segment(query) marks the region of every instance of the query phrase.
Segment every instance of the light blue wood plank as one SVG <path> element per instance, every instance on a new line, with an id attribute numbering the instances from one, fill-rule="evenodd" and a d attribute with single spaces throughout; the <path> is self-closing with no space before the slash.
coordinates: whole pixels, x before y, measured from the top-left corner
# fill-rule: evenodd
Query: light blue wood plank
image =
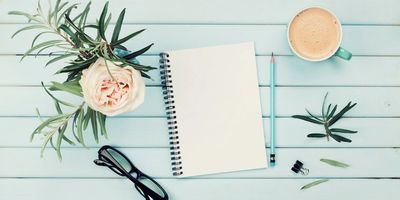
<path id="1" fill-rule="evenodd" d="M 280 147 L 336 147 L 340 148 L 347 147 L 400 147 L 400 135 L 398 130 L 399 118 L 345 118 L 337 122 L 337 127 L 343 127 L 359 131 L 359 133 L 346 135 L 353 140 L 352 143 L 339 143 L 332 140 L 328 142 L 326 139 L 311 139 L 306 137 L 307 134 L 313 132 L 322 132 L 323 128 L 320 126 L 294 119 L 288 118 L 278 118 L 276 121 L 276 145 Z M 100 138 L 100 143 L 96 145 L 89 126 L 85 138 L 86 145 L 92 147 L 99 147 L 105 143 L 115 144 L 121 147 L 169 147 L 167 124 L 166 118 L 108 118 L 107 128 L 109 133 L 109 139 Z M 24 118 L 0 118 L 0 126 L 7 135 L 4 139 L 0 140 L 0 147 L 40 147 L 42 140 L 38 136 L 31 144 L 28 140 L 32 131 L 40 123 L 37 118 L 30 117 Z M 264 120 L 264 132 L 266 145 L 269 146 L 269 121 L 266 117 Z M 66 135 L 73 139 L 71 130 L 67 130 Z M 65 144 L 66 147 L 81 147 L 79 146 L 72 146 Z"/>
<path id="2" fill-rule="evenodd" d="M 307 190 L 302 191 L 298 189 L 308 183 L 314 181 L 313 179 L 302 179 L 298 180 L 288 179 L 216 179 L 183 180 L 159 179 L 158 181 L 165 189 L 169 195 L 170 199 L 210 200 L 231 199 L 242 199 L 251 200 L 268 199 L 272 198 L 277 199 L 308 199 L 331 200 L 375 199 L 396 200 L 400 194 L 398 188 L 400 185 L 400 180 L 388 179 L 381 180 L 371 179 L 336 179 Z M 134 189 L 129 181 L 124 179 L 0 179 L 0 199 L 14 199 L 18 196 L 18 200 L 38 200 L 47 199 L 50 194 L 57 197 L 58 200 L 70 200 L 72 195 L 77 195 L 81 199 L 87 199 L 106 200 L 118 198 L 120 200 L 129 200 L 142 198 L 138 192 Z M 332 195 L 332 188 L 334 188 L 334 195 Z M 73 193 L 70 192 L 73 187 Z"/>
<path id="3" fill-rule="evenodd" d="M 400 57 L 360 57 L 354 56 L 350 62 L 345 61 L 338 59 L 332 59 L 326 62 L 318 63 L 312 63 L 301 60 L 293 56 L 276 56 L 276 79 L 278 86 L 316 86 L 314 85 L 323 86 L 400 86 Z M 59 81 L 65 81 L 65 76 L 61 75 L 53 76 L 54 73 L 64 65 L 64 61 L 44 68 L 46 61 L 50 59 L 48 56 L 33 57 L 29 57 L 21 63 L 19 57 L 13 56 L 0 56 L 1 63 L 0 68 L 6 76 L 0 78 L 0 86 L 15 85 L 40 85 L 41 80 L 47 83 L 54 80 Z M 269 85 L 269 56 L 256 56 L 257 62 L 259 85 Z M 142 64 L 158 67 L 159 56 L 143 56 L 139 59 Z M 149 73 L 154 80 L 145 79 L 147 85 L 160 85 L 159 70 L 154 70 Z"/>
<path id="4" fill-rule="evenodd" d="M 155 25 L 143 24 L 139 25 L 128 25 L 121 31 L 121 35 L 126 35 L 143 28 L 148 30 L 125 44 L 131 49 L 137 49 L 146 46 L 154 41 L 155 45 L 149 50 L 149 54 L 157 54 L 163 51 L 178 49 L 201 47 L 250 41 L 255 41 L 256 50 L 256 54 L 261 55 L 269 55 L 273 51 L 278 55 L 291 55 L 286 36 L 286 25 Z M 400 40 L 397 39 L 400 34 L 400 26 L 343 26 L 343 47 L 349 50 L 355 55 L 400 55 Z M 25 32 L 14 39 L 9 38 L 17 29 L 22 27 L 22 25 L 8 24 L 0 24 L 0 37 L 2 41 L 0 48 L 0 54 L 7 54 L 24 53 L 27 49 L 33 36 L 32 33 Z"/>
<path id="5" fill-rule="evenodd" d="M 272 168 L 228 173 L 197 177 L 193 179 L 204 178 L 298 178 L 302 179 L 306 177 L 300 175 L 294 174 L 290 169 L 293 164 L 297 160 L 301 160 L 310 171 L 308 178 L 333 177 L 353 178 L 368 177 L 400 177 L 400 161 L 400 149 L 386 148 L 281 148 L 277 148 L 277 166 Z M 97 156 L 97 149 L 73 148 L 63 148 L 63 161 L 59 162 L 53 149 L 49 148 L 45 153 L 44 159 L 40 159 L 40 148 L 2 148 L 0 152 L 0 160 L 8 160 L 0 165 L 0 177 L 119 177 L 110 170 L 104 167 L 98 167 L 92 162 Z M 171 170 L 169 148 L 123 148 L 120 150 L 129 157 L 137 167 L 152 176 L 160 178 L 172 178 L 172 174 Z M 345 169 L 330 166 L 319 161 L 320 158 L 327 158 L 342 161 L 352 166 Z"/>
<path id="6" fill-rule="evenodd" d="M 350 1 L 342 0 L 315 0 L 311 1 L 307 0 L 273 0 L 269 1 L 255 0 L 239 1 L 241 0 L 221 1 L 205 0 L 201 1 L 191 0 L 184 1 L 174 0 L 167 1 L 145 0 L 114 0 L 110 5 L 110 11 L 112 11 L 114 16 L 118 16 L 118 14 L 123 8 L 127 7 L 126 19 L 125 21 L 129 23 L 215 23 L 213 24 L 228 23 L 240 24 L 247 23 L 277 23 L 284 24 L 288 23 L 292 16 L 301 9 L 310 6 L 321 6 L 332 10 L 341 19 L 343 23 L 358 24 L 398 24 L 400 20 L 398 13 L 400 2 L 396 0 L 386 0 L 382 1 L 366 0 L 354 0 Z M 13 22 L 26 23 L 24 19 L 8 16 L 6 13 L 11 10 L 35 11 L 37 0 L 25 0 L 23 4 L 12 0 L 2 0 L 0 3 L 0 23 L 8 23 Z M 92 6 L 92 14 L 88 19 L 93 22 L 95 18 L 99 16 L 105 0 L 97 0 Z M 77 2 L 77 0 L 72 0 L 69 2 Z M 47 5 L 45 0 L 42 5 Z M 81 2 L 88 2 L 86 0 Z M 115 21 L 117 17 L 112 20 Z"/>
<path id="7" fill-rule="evenodd" d="M 329 92 L 329 103 L 337 103 L 340 109 L 350 101 L 357 102 L 357 106 L 347 114 L 347 116 L 360 117 L 395 117 L 400 116 L 400 87 L 278 87 L 276 92 L 277 104 L 277 110 L 276 111 L 278 116 L 291 116 L 295 114 L 305 114 L 305 107 L 314 112 L 320 112 L 321 106 L 324 95 Z M 41 112 L 44 116 L 57 113 L 51 105 L 52 100 L 40 87 L 0 87 L 0 92 L 7 101 L 1 102 L 0 116 L 36 116 L 35 107 L 39 108 Z M 160 87 L 148 87 L 147 89 L 145 102 L 135 111 L 121 116 L 138 116 L 142 117 L 155 116 L 165 116 L 163 101 L 162 96 L 162 91 Z M 269 96 L 269 91 L 268 87 L 260 87 L 260 92 L 262 108 L 262 112 L 265 117 L 269 114 L 268 102 Z M 76 99 L 67 94 L 63 93 L 57 96 L 78 103 Z"/>

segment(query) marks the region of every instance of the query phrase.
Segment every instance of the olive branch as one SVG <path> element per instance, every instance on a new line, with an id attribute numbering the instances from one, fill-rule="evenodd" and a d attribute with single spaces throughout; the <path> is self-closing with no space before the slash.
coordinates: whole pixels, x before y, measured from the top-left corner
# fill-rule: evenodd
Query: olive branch
<path id="1" fill-rule="evenodd" d="M 310 112 L 307 108 L 306 111 L 309 116 L 303 115 L 294 115 L 291 117 L 305 121 L 316 124 L 323 125 L 324 129 L 325 129 L 325 133 L 311 133 L 307 135 L 307 137 L 314 138 L 321 138 L 326 137 L 329 142 L 329 137 L 331 137 L 338 142 L 349 142 L 350 144 L 351 140 L 347 138 L 337 134 L 338 133 L 349 134 L 353 134 L 358 132 L 356 131 L 340 128 L 330 128 L 343 117 L 342 116 L 358 104 L 356 103 L 349 102 L 343 109 L 336 113 L 338 105 L 329 104 L 326 110 L 326 103 L 328 92 L 323 99 L 322 109 L 321 113 L 322 117 L 318 117 Z"/>
<path id="2" fill-rule="evenodd" d="M 70 59 L 67 65 L 58 70 L 56 74 L 67 73 L 67 79 L 62 83 L 52 82 L 48 88 L 42 83 L 44 90 L 53 100 L 58 114 L 54 116 L 44 119 L 37 110 L 38 116 L 42 122 L 33 132 L 31 138 L 31 142 L 37 134 L 44 136 L 41 149 L 41 156 L 49 143 L 55 149 L 60 160 L 61 160 L 61 148 L 63 140 L 72 145 L 76 144 L 66 136 L 66 131 L 69 124 L 72 120 L 72 132 L 74 137 L 78 143 L 86 147 L 83 134 L 90 122 L 95 142 L 99 141 L 99 133 L 107 138 L 107 133 L 105 124 L 107 119 L 105 115 L 86 106 L 83 100 L 78 106 L 62 100 L 54 96 L 50 91 L 60 91 L 69 93 L 82 98 L 82 89 L 79 82 L 83 70 L 87 68 L 99 58 L 103 58 L 112 62 L 121 67 L 125 67 L 129 66 L 139 71 L 144 78 L 152 78 L 146 73 L 156 68 L 139 64 L 134 59 L 141 55 L 151 48 L 152 44 L 131 53 L 123 44 L 144 31 L 145 29 L 139 30 L 124 37 L 120 37 L 120 33 L 126 11 L 124 8 L 120 13 L 113 30 L 112 37 L 108 39 L 105 33 L 110 23 L 112 16 L 108 11 L 108 1 L 104 6 L 100 16 L 95 24 L 87 24 L 87 18 L 90 11 L 91 2 L 89 2 L 81 12 L 72 17 L 73 11 L 77 9 L 79 4 L 71 4 L 57 0 L 53 6 L 51 0 L 48 1 L 48 10 L 44 10 L 39 0 L 35 14 L 31 14 L 20 11 L 10 11 L 8 15 L 24 16 L 28 21 L 29 25 L 18 30 L 12 35 L 13 38 L 22 32 L 30 30 L 41 30 L 33 39 L 30 48 L 22 55 L 21 60 L 30 55 L 38 55 L 46 51 L 50 51 L 51 59 L 45 64 L 47 66 L 61 60 L 68 58 Z M 59 39 L 55 39 L 39 42 L 40 39 L 49 35 L 55 35 Z M 123 50 L 130 53 L 123 56 L 117 55 L 116 50 Z M 87 29 L 95 29 L 96 35 L 92 36 L 87 33 Z M 64 113 L 63 108 L 66 107 L 73 112 Z M 111 77 L 113 78 L 107 66 L 106 66 Z"/>

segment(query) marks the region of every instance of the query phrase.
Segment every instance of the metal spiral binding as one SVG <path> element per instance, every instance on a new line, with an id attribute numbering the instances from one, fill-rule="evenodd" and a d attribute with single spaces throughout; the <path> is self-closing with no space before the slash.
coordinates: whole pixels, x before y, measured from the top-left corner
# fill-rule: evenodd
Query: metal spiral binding
<path id="1" fill-rule="evenodd" d="M 174 96 L 173 92 L 172 79 L 170 72 L 171 72 L 169 62 L 169 55 L 165 53 L 160 53 L 160 68 L 161 82 L 163 91 L 164 101 L 166 108 L 167 119 L 169 136 L 170 144 L 170 150 L 172 169 L 174 176 L 178 176 L 183 174 L 182 168 L 181 155 L 179 141 L 178 131 L 178 127 L 176 119 L 176 114 Z"/>

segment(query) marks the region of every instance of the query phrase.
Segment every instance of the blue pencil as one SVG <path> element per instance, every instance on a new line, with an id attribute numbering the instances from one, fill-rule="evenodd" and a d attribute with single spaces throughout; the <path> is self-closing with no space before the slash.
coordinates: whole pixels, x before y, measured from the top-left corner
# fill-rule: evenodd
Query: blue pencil
<path id="1" fill-rule="evenodd" d="M 275 166 L 276 161 L 275 154 L 275 61 L 274 56 L 272 51 L 270 63 L 270 166 Z"/>

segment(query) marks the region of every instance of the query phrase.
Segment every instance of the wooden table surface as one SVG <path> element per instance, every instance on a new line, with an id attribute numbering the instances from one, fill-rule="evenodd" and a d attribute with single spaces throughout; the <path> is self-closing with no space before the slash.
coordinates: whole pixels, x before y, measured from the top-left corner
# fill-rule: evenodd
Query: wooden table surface
<path id="1" fill-rule="evenodd" d="M 95 166 L 92 161 L 97 155 L 97 148 L 104 144 L 111 144 L 121 148 L 138 168 L 159 180 L 173 200 L 252 199 L 316 199 L 320 200 L 353 199 L 398 199 L 400 194 L 400 74 L 400 1 L 396 0 L 245 0 L 188 0 L 184 1 L 124 0 L 111 0 L 110 8 L 115 18 L 125 6 L 127 11 L 123 35 L 147 27 L 145 32 L 127 45 L 133 49 L 155 42 L 154 47 L 140 59 L 143 64 L 158 66 L 158 55 L 161 51 L 251 41 L 255 41 L 259 79 L 265 130 L 269 130 L 268 118 L 269 76 L 268 62 L 271 51 L 277 54 L 277 134 L 277 166 L 273 168 L 183 179 L 177 179 L 171 176 L 166 119 L 157 69 L 150 74 L 155 80 L 148 82 L 146 101 L 137 111 L 108 120 L 109 139 L 96 144 L 88 132 L 86 136 L 90 149 L 86 149 L 79 146 L 64 146 L 61 164 L 52 149 L 47 149 L 44 158 L 40 158 L 40 138 L 29 144 L 30 133 L 39 122 L 35 115 L 35 107 L 39 108 L 44 116 L 55 114 L 51 100 L 40 86 L 40 81 L 63 80 L 62 76 L 50 76 L 60 68 L 56 65 L 44 68 L 47 56 L 29 57 L 19 64 L 20 55 L 29 47 L 33 34 L 26 32 L 11 40 L 10 35 L 27 22 L 21 18 L 6 15 L 9 10 L 33 11 L 36 7 L 37 0 L 0 0 L 0 131 L 0 200 L 16 199 L 20 200 L 47 199 L 68 200 L 72 199 L 121 200 L 142 199 L 129 181 L 119 177 L 108 169 Z M 309 63 L 292 56 L 286 40 L 286 24 L 297 11 L 308 6 L 320 6 L 330 9 L 341 19 L 343 26 L 343 46 L 355 55 L 349 63 L 336 58 L 321 63 Z M 329 101 L 343 105 L 350 101 L 358 102 L 357 106 L 339 124 L 360 132 L 349 137 L 354 141 L 350 144 L 306 138 L 306 133 L 322 131 L 320 127 L 290 118 L 294 114 L 304 114 L 305 107 L 318 112 L 325 92 L 329 92 Z M 294 175 L 289 169 L 296 159 L 303 161 L 311 173 L 307 176 Z M 319 158 L 329 158 L 342 161 L 351 165 L 348 169 L 335 168 L 319 162 Z M 300 186 L 320 178 L 327 178 L 331 181 L 301 192 Z M 91 22 L 100 14 L 104 1 L 95 0 L 93 4 Z M 269 132 L 265 131 L 267 148 L 269 144 Z M 230 81 L 224 77 L 220 81 Z"/>

